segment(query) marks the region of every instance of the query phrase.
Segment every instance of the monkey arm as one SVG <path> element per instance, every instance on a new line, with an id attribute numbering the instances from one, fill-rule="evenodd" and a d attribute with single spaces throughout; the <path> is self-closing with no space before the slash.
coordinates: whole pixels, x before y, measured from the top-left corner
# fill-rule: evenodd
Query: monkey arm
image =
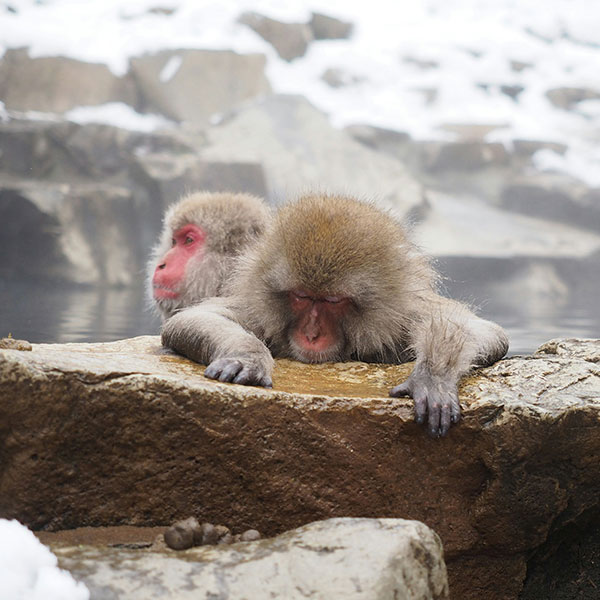
<path id="1" fill-rule="evenodd" d="M 434 438 L 446 434 L 451 424 L 459 421 L 460 415 L 457 387 L 459 379 L 474 367 L 489 365 L 503 357 L 508 349 L 508 340 L 502 328 L 492 322 L 479 318 L 461 303 L 435 295 L 428 297 L 422 305 L 423 309 L 416 315 L 412 330 L 411 343 L 416 355 L 415 367 L 407 380 L 390 391 L 391 396 L 410 395 L 415 401 L 415 418 L 418 423 L 423 423 L 427 417 L 429 432 Z"/>
<path id="2" fill-rule="evenodd" d="M 231 300 L 227 298 L 212 298 L 197 305 L 178 312 L 164 324 L 161 337 L 163 345 L 197 362 L 208 365 L 204 373 L 206 377 L 225 382 L 272 387 L 272 371 L 274 362 L 268 349 L 255 335 L 244 328 L 237 318 L 237 312 Z"/>

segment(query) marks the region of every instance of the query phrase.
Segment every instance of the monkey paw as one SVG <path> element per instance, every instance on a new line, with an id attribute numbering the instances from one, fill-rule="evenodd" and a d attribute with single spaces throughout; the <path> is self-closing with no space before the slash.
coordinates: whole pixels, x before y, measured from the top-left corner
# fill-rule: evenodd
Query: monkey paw
<path id="1" fill-rule="evenodd" d="M 262 365 L 252 359 L 247 359 L 243 357 L 237 358 L 230 358 L 226 357 L 213 360 L 206 369 L 204 375 L 209 378 L 218 380 L 222 382 L 229 382 L 238 384 L 259 386 L 272 388 L 272 379 Z"/>
<path id="2" fill-rule="evenodd" d="M 407 380 L 392 389 L 389 394 L 394 397 L 405 396 L 413 397 L 415 409 L 415 421 L 420 424 L 424 423 L 427 417 L 428 428 L 429 434 L 433 437 L 438 437 L 446 435 L 452 423 L 457 423 L 460 418 L 460 408 L 457 387 L 454 381 L 446 380 L 434 376 L 427 372 L 422 371 L 418 372 L 413 371 Z"/>

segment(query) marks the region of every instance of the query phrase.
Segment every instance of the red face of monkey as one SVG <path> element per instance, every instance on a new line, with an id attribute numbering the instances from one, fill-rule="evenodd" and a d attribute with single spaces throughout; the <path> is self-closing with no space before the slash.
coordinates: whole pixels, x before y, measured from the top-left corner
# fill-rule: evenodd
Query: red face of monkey
<path id="1" fill-rule="evenodd" d="M 331 356 L 338 354 L 344 342 L 341 326 L 343 318 L 350 306 L 351 302 L 349 298 L 340 296 L 324 296 L 312 294 L 304 290 L 295 290 L 289 293 L 290 310 L 296 319 L 291 333 L 291 343 L 299 359 L 308 362 L 321 362 Z"/>
<path id="2" fill-rule="evenodd" d="M 176 299 L 180 296 L 185 280 L 186 267 L 190 259 L 195 256 L 201 256 L 204 250 L 205 234 L 201 228 L 192 224 L 187 224 L 177 230 L 173 235 L 171 249 L 159 260 L 152 279 L 154 300 L 169 299 Z"/>

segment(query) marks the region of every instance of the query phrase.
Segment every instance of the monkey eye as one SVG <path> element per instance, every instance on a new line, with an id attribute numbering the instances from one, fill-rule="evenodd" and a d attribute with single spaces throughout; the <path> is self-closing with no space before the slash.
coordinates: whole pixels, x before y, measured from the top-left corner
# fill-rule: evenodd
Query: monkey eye
<path id="1" fill-rule="evenodd" d="M 329 296 L 324 298 L 325 302 L 332 303 L 336 304 L 341 302 L 343 298 L 339 296 Z"/>
<path id="2" fill-rule="evenodd" d="M 173 248 L 176 244 L 176 242 L 175 238 L 172 238 L 171 241 L 171 245 Z"/>
<path id="3" fill-rule="evenodd" d="M 310 298 L 309 294 L 303 291 L 296 290 L 298 291 L 292 291 L 293 296 L 300 299 L 306 299 Z"/>
<path id="4" fill-rule="evenodd" d="M 189 245 L 194 242 L 194 239 L 192 237 L 188 236 L 185 239 L 184 243 L 185 245 Z"/>

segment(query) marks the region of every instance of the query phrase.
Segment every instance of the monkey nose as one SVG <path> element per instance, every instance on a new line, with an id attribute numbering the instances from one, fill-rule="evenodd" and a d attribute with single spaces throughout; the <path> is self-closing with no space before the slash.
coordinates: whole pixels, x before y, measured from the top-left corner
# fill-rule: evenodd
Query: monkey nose
<path id="1" fill-rule="evenodd" d="M 309 342 L 313 342 L 317 338 L 319 337 L 320 333 L 320 329 L 317 323 L 311 321 L 306 327 L 304 332 L 306 337 Z"/>

